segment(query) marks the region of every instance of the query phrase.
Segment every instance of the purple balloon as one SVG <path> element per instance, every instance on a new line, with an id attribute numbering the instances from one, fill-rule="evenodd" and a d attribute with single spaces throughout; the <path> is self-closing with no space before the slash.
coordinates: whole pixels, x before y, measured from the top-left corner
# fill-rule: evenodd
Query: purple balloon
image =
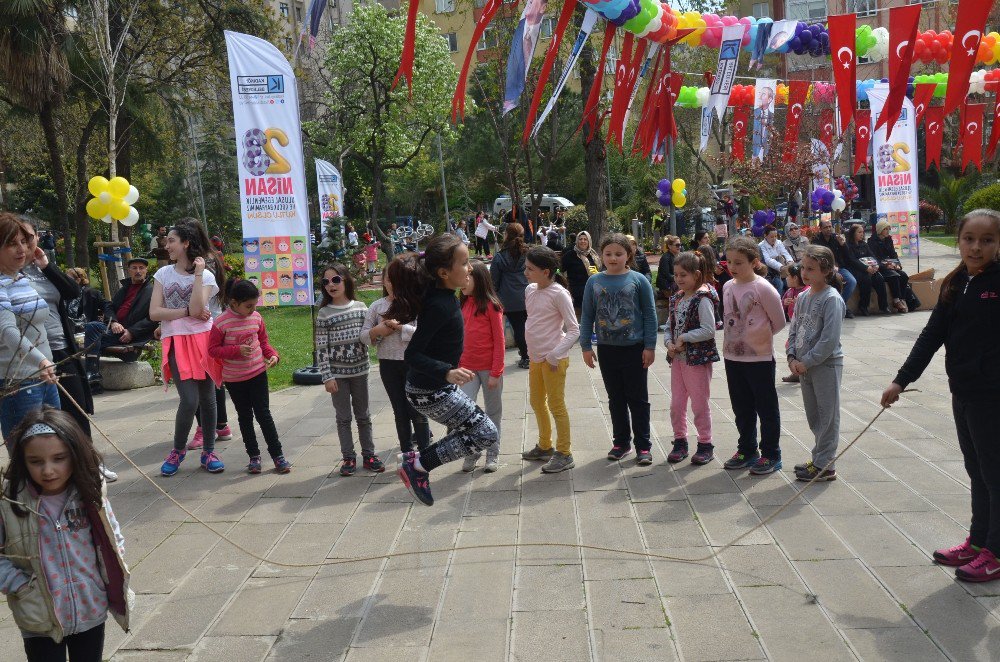
<path id="1" fill-rule="evenodd" d="M 802 50 L 802 43 L 800 37 L 796 36 L 789 40 L 788 44 L 789 50 L 797 54 L 801 54 Z"/>
<path id="2" fill-rule="evenodd" d="M 658 183 L 658 191 L 664 194 L 669 194 L 672 190 L 672 185 L 670 179 L 661 179 Z"/>
<path id="3" fill-rule="evenodd" d="M 799 36 L 803 31 L 807 29 L 807 27 L 805 23 L 801 22 L 797 22 L 795 29 L 795 36 Z"/>
<path id="4" fill-rule="evenodd" d="M 812 33 L 808 30 L 804 30 L 798 37 L 803 46 L 808 46 L 812 43 L 813 39 Z"/>
<path id="5" fill-rule="evenodd" d="M 819 24 L 812 24 L 809 28 L 809 30 L 812 34 L 813 38 L 819 38 L 820 34 L 824 33 L 823 27 Z"/>

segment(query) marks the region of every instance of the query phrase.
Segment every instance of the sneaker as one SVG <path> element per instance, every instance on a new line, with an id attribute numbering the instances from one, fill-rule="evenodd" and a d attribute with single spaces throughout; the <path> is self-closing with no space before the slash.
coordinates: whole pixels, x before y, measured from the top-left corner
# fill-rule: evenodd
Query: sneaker
<path id="1" fill-rule="evenodd" d="M 340 469 L 340 476 L 351 476 L 355 474 L 356 470 L 356 458 L 343 458 L 342 465 Z"/>
<path id="2" fill-rule="evenodd" d="M 201 466 L 210 473 L 221 473 L 224 469 L 224 465 L 220 458 L 213 452 L 207 453 L 203 452 L 201 455 Z"/>
<path id="3" fill-rule="evenodd" d="M 850 309 L 846 309 L 845 314 L 845 318 L 848 319 L 854 319 L 855 315 L 853 313 Z"/>
<path id="4" fill-rule="evenodd" d="M 550 460 L 540 469 L 545 473 L 558 473 L 575 467 L 574 459 L 571 454 L 563 454 L 555 451 Z"/>
<path id="5" fill-rule="evenodd" d="M 182 461 L 183 461 L 187 453 L 182 453 L 173 448 L 161 467 L 161 474 L 164 476 L 172 476 L 176 474 Z"/>
<path id="6" fill-rule="evenodd" d="M 225 425 L 225 426 L 221 428 L 217 428 L 216 433 L 216 441 L 228 441 L 232 439 L 232 433 L 231 429 L 229 425 Z"/>
<path id="7" fill-rule="evenodd" d="M 1000 580 L 1000 562 L 996 557 L 989 549 L 983 548 L 975 559 L 969 563 L 956 569 L 956 578 L 963 581 L 972 582 L 986 582 Z"/>
<path id="8" fill-rule="evenodd" d="M 462 467 L 462 471 L 466 473 L 470 473 L 474 471 L 478 460 L 479 456 L 476 454 L 465 456 Z"/>
<path id="9" fill-rule="evenodd" d="M 104 478 L 106 483 L 112 483 L 118 480 L 118 474 L 114 472 L 109 469 L 102 463 L 99 468 Z"/>
<path id="10" fill-rule="evenodd" d="M 292 465 L 290 462 L 285 459 L 283 455 L 279 455 L 273 459 L 274 466 L 277 473 L 282 474 L 286 474 L 290 473 Z"/>
<path id="11" fill-rule="evenodd" d="M 375 473 L 381 473 L 385 471 L 385 467 L 384 464 L 378 456 L 370 456 L 363 459 L 363 464 L 364 468 Z"/>
<path id="12" fill-rule="evenodd" d="M 616 461 L 620 460 L 631 452 L 631 448 L 619 446 L 615 445 L 608 453 L 607 458 L 609 460 Z"/>
<path id="13" fill-rule="evenodd" d="M 714 445 L 710 443 L 699 443 L 696 452 L 692 457 L 691 462 L 696 465 L 702 465 L 707 464 L 714 459 Z"/>
<path id="14" fill-rule="evenodd" d="M 484 473 L 493 473 L 497 471 L 499 467 L 498 462 L 498 458 L 487 458 L 484 468 Z"/>
<path id="15" fill-rule="evenodd" d="M 400 455 L 400 464 L 397 472 L 400 478 L 411 494 L 419 501 L 425 505 L 432 506 L 434 502 L 429 485 L 429 473 L 418 470 L 415 466 L 416 452 L 411 452 Z"/>
<path id="16" fill-rule="evenodd" d="M 187 450 L 195 450 L 203 448 L 204 441 L 202 428 L 198 426 L 195 433 L 193 438 L 187 445 Z"/>
<path id="17" fill-rule="evenodd" d="M 800 383 L 800 376 L 795 374 L 791 374 L 781 378 L 781 381 L 785 383 Z"/>
<path id="18" fill-rule="evenodd" d="M 651 452 L 648 450 L 637 450 L 636 461 L 637 465 L 643 466 L 647 466 L 653 464 L 653 460 Z"/>
<path id="19" fill-rule="evenodd" d="M 730 459 L 725 461 L 723 465 L 725 469 L 734 470 L 746 469 L 752 466 L 760 457 L 757 453 L 747 454 L 741 452 L 737 452 Z"/>
<path id="20" fill-rule="evenodd" d="M 674 439 L 672 451 L 668 454 L 667 459 L 668 463 L 676 463 L 681 461 L 688 457 L 688 444 L 686 439 Z"/>
<path id="21" fill-rule="evenodd" d="M 249 474 L 260 474 L 262 471 L 261 457 L 259 455 L 257 456 L 251 457 L 247 466 L 247 470 Z"/>
<path id="22" fill-rule="evenodd" d="M 971 562 L 977 558 L 982 548 L 971 545 L 971 538 L 967 537 L 965 541 L 960 544 L 947 549 L 937 550 L 933 552 L 933 557 L 936 562 L 942 565 L 957 567 L 965 565 Z"/>
<path id="23" fill-rule="evenodd" d="M 554 453 L 554 448 L 542 449 L 537 443 L 534 448 L 522 454 L 522 459 L 536 461 L 546 461 L 552 458 Z"/>
<path id="24" fill-rule="evenodd" d="M 753 475 L 765 475 L 773 473 L 781 469 L 782 465 L 781 460 L 773 460 L 769 458 L 759 457 L 749 469 L 749 473 Z"/>
<path id="25" fill-rule="evenodd" d="M 527 358 L 523 358 L 518 361 L 517 366 L 522 369 L 530 369 L 530 360 Z"/>
<path id="26" fill-rule="evenodd" d="M 836 472 L 833 468 L 823 471 L 810 461 L 805 465 L 796 465 L 795 472 L 796 479 L 800 481 L 811 481 L 814 479 L 818 482 L 836 480 Z"/>

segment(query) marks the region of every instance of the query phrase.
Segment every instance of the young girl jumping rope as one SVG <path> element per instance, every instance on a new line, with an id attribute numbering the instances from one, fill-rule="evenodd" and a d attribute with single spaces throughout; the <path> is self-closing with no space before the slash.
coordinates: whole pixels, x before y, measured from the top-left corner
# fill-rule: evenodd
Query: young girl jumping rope
<path id="1" fill-rule="evenodd" d="M 469 278 L 468 249 L 457 236 L 442 233 L 429 241 L 422 259 L 424 271 L 421 275 L 426 287 L 423 297 L 407 296 L 406 309 L 417 316 L 417 328 L 404 355 L 410 369 L 407 375 L 407 398 L 417 411 L 448 428 L 448 435 L 421 451 L 411 451 L 400 455 L 399 476 L 414 497 L 427 506 L 434 505 L 429 483 L 429 472 L 446 463 L 483 451 L 499 441 L 499 434 L 493 422 L 459 387 L 471 381 L 475 376 L 472 371 L 457 366 L 462 355 L 464 336 L 464 324 L 461 308 L 454 291 L 465 287 Z M 397 319 L 400 323 L 413 322 L 412 318 L 402 316 Z"/>
<path id="2" fill-rule="evenodd" d="M 356 453 L 351 429 L 352 409 L 356 418 L 364 468 L 376 473 L 385 471 L 384 464 L 375 453 L 369 409 L 368 379 L 370 364 L 367 346 L 360 341 L 361 330 L 366 317 L 367 305 L 355 299 L 355 284 L 348 268 L 344 264 L 335 263 L 324 270 L 321 281 L 322 289 L 321 308 L 317 314 L 315 326 L 317 357 L 326 391 L 330 393 L 335 411 L 339 439 L 343 458 L 340 474 L 348 477 L 356 472 Z"/>
<path id="3" fill-rule="evenodd" d="M 630 452 L 634 441 L 638 465 L 652 465 L 650 430 L 650 410 L 647 379 L 649 366 L 654 362 L 657 336 L 657 323 L 652 285 L 644 276 L 628 268 L 633 256 L 631 243 L 623 234 L 615 233 L 604 238 L 601 243 L 602 262 L 606 270 L 591 277 L 586 284 L 580 328 L 580 340 L 584 361 L 589 368 L 595 368 L 595 353 L 592 346 L 592 336 L 596 334 L 601 374 L 608 396 L 613 429 L 613 446 L 607 456 L 609 460 L 619 461 Z"/>
<path id="4" fill-rule="evenodd" d="M 490 473 L 497 471 L 500 448 L 499 434 L 501 429 L 505 339 L 502 305 L 496 292 L 488 268 L 480 261 L 473 261 L 471 265 L 469 281 L 462 289 L 460 299 L 465 330 L 464 349 L 458 366 L 474 372 L 474 377 L 461 386 L 462 391 L 475 403 L 479 391 L 483 390 L 485 411 L 497 430 L 498 440 L 487 449 L 484 471 Z M 478 452 L 465 456 L 462 471 L 473 472 L 480 456 Z"/>
<path id="5" fill-rule="evenodd" d="M 565 385 L 570 351 L 580 334 L 572 298 L 568 290 L 566 278 L 557 272 L 560 263 L 555 251 L 545 247 L 533 247 L 527 252 L 525 273 L 529 283 L 525 295 L 527 313 L 526 338 L 530 362 L 529 373 L 530 402 L 539 428 L 538 443 L 521 457 L 527 460 L 549 460 L 541 469 L 546 473 L 556 473 L 573 468 L 575 464 L 571 451 L 571 434 L 569 414 L 565 402 Z M 552 449 L 552 427 L 550 412 L 556 427 L 556 450 Z"/>
<path id="6" fill-rule="evenodd" d="M 124 558 L 124 540 L 108 500 L 100 469 L 101 458 L 71 415 L 49 407 L 28 413 L 10 437 L 10 462 L 4 476 L 0 506 L 0 544 L 5 555 L 0 557 L 0 589 L 7 597 L 14 621 L 21 631 L 28 662 L 53 662 L 67 660 L 93 662 L 103 659 L 105 621 L 109 612 L 126 632 L 134 596 L 129 587 L 129 571 Z"/>
<path id="7" fill-rule="evenodd" d="M 810 288 L 798 296 L 786 348 L 789 368 L 800 380 L 807 421 L 815 439 L 811 462 L 794 466 L 796 478 L 803 481 L 836 479 L 836 469 L 830 464 L 836 454 L 839 438 L 840 409 L 839 396 L 843 367 L 843 355 L 840 338 L 846 306 L 840 294 L 842 287 L 833 252 L 824 246 L 808 245 L 805 250 L 801 265 L 802 282 Z"/>
<path id="8" fill-rule="evenodd" d="M 249 457 L 248 474 L 260 474 L 262 469 L 260 452 L 254 429 L 254 417 L 259 424 L 276 471 L 281 474 L 289 473 L 292 465 L 284 458 L 282 448 L 269 407 L 269 398 L 267 370 L 278 364 L 279 356 L 270 343 L 263 319 L 256 309 L 260 292 L 254 284 L 247 280 L 232 278 L 226 284 L 224 299 L 228 308 L 216 318 L 209 340 L 209 355 L 222 362 L 222 377 L 236 411 L 241 434 Z"/>
<path id="9" fill-rule="evenodd" d="M 706 256 L 698 251 L 681 253 L 674 260 L 674 279 L 679 291 L 671 297 L 664 339 L 671 367 L 671 397 L 670 414 L 674 437 L 673 447 L 667 458 L 670 463 L 680 462 L 688 456 L 687 423 L 687 406 L 690 399 L 698 436 L 697 450 L 691 460 L 693 464 L 701 465 L 709 463 L 714 458 L 714 450 L 709 395 L 714 363 L 720 360 L 715 340 L 716 326 L 715 312 L 718 304 L 718 297 L 712 284 L 712 266 Z"/>
<path id="10" fill-rule="evenodd" d="M 161 321 L 162 363 L 161 368 L 164 381 L 175 380 L 180 401 L 175 420 L 173 448 L 161 467 L 161 475 L 169 476 L 175 475 L 186 455 L 185 445 L 197 410 L 200 406 L 203 425 L 203 445 L 200 465 L 212 474 L 224 471 L 224 464 L 215 452 L 216 432 L 216 383 L 221 383 L 221 371 L 208 355 L 208 341 L 212 325 L 208 302 L 219 291 L 214 275 L 206 266 L 206 257 L 211 250 L 207 234 L 199 221 L 188 218 L 180 221 L 168 232 L 166 246 L 169 257 L 175 264 L 162 267 L 155 274 L 149 312 L 150 320 Z"/>
<path id="11" fill-rule="evenodd" d="M 727 247 L 727 263 L 733 278 L 724 285 L 724 344 L 723 351 L 729 393 L 739 437 L 737 452 L 723 464 L 725 468 L 733 470 L 749 468 L 752 475 L 765 475 L 781 469 L 780 432 L 780 415 L 775 380 L 776 368 L 772 337 L 785 326 L 785 315 L 777 290 L 763 277 L 768 268 L 762 263 L 758 245 L 748 237 L 735 237 Z M 760 445 L 758 450 L 757 421 L 760 417 Z"/>
<path id="12" fill-rule="evenodd" d="M 1000 469 L 1000 449 L 996 437 L 996 413 L 1000 403 L 1000 346 L 996 341 L 996 330 L 1000 324 L 1000 212 L 978 208 L 968 214 L 958 224 L 958 240 L 961 262 L 942 282 L 940 299 L 904 364 L 882 396 L 882 406 L 888 407 L 898 400 L 903 390 L 920 377 L 939 348 L 944 345 L 946 352 L 945 360 L 959 445 L 971 483 L 972 518 L 969 536 L 962 544 L 933 552 L 934 560 L 943 565 L 956 567 L 955 576 L 962 581 L 981 582 L 1000 580 Z"/>

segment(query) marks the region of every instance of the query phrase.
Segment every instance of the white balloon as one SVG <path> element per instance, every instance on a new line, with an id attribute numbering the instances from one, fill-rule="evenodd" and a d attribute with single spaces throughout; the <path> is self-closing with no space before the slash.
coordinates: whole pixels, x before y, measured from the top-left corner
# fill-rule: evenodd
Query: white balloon
<path id="1" fill-rule="evenodd" d="M 138 222 L 139 218 L 139 213 L 134 207 L 130 207 L 128 214 L 120 223 L 125 226 L 133 226 Z"/>
<path id="2" fill-rule="evenodd" d="M 843 196 L 843 192 L 838 188 L 834 188 L 832 192 L 834 193 L 835 197 L 836 198 L 840 198 Z"/>
<path id="3" fill-rule="evenodd" d="M 110 224 L 114 222 L 113 218 L 110 214 L 106 214 L 101 220 L 106 223 Z"/>
<path id="4" fill-rule="evenodd" d="M 107 205 L 112 201 L 112 197 L 110 193 L 104 190 L 98 197 L 98 198 L 102 204 Z"/>
<path id="5" fill-rule="evenodd" d="M 846 207 L 846 201 L 842 198 L 838 197 L 831 203 L 831 207 L 834 211 L 839 212 L 843 211 Z"/>
<path id="6" fill-rule="evenodd" d="M 135 186 L 129 185 L 129 192 L 124 196 L 123 200 L 127 205 L 133 205 L 137 201 L 139 197 L 139 193 Z"/>
<path id="7" fill-rule="evenodd" d="M 708 87 L 700 87 L 696 92 L 697 103 L 699 107 L 703 107 L 707 106 L 711 94 Z"/>

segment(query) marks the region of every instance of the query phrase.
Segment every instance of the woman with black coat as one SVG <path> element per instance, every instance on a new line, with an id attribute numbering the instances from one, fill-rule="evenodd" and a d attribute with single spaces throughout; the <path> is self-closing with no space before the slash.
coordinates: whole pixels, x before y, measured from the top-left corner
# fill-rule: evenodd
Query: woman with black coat
<path id="1" fill-rule="evenodd" d="M 903 313 L 908 312 L 908 308 L 905 302 L 908 283 L 908 275 L 902 270 L 900 261 L 892 239 L 889 235 L 891 225 L 886 221 L 879 221 L 868 241 L 868 245 L 879 264 L 879 272 L 887 283 L 892 293 L 896 310 Z"/>
<path id="2" fill-rule="evenodd" d="M 84 269 L 77 267 L 73 267 L 66 270 L 66 274 L 80 287 L 81 293 L 79 297 L 68 302 L 68 315 L 73 324 L 76 333 L 84 332 L 86 323 L 96 321 L 103 321 L 108 304 L 100 291 L 89 286 L 89 277 Z"/>
<path id="3" fill-rule="evenodd" d="M 525 337 L 525 326 L 527 318 L 525 299 L 525 290 L 528 284 L 524 271 L 525 267 L 527 247 L 524 241 L 524 227 L 519 223 L 507 223 L 502 249 L 494 256 L 490 266 L 491 279 L 503 305 L 503 311 L 512 328 L 516 345 L 519 351 L 520 359 L 517 365 L 523 369 L 528 369 L 530 365 Z"/>
<path id="4" fill-rule="evenodd" d="M 864 226 L 859 223 L 849 227 L 846 232 L 847 237 L 845 247 L 845 251 L 847 262 L 846 267 L 856 279 L 858 286 L 859 300 L 856 315 L 867 316 L 871 293 L 874 287 L 877 298 L 880 312 L 889 314 L 885 280 L 879 271 L 878 261 L 864 239 Z"/>
<path id="5" fill-rule="evenodd" d="M 601 269 L 601 262 L 597 253 L 594 249 L 590 235 L 586 230 L 577 234 L 573 248 L 562 251 L 561 268 L 568 281 L 568 288 L 572 298 L 575 311 L 578 319 L 582 308 L 582 301 L 587 281 L 591 275 Z"/>

